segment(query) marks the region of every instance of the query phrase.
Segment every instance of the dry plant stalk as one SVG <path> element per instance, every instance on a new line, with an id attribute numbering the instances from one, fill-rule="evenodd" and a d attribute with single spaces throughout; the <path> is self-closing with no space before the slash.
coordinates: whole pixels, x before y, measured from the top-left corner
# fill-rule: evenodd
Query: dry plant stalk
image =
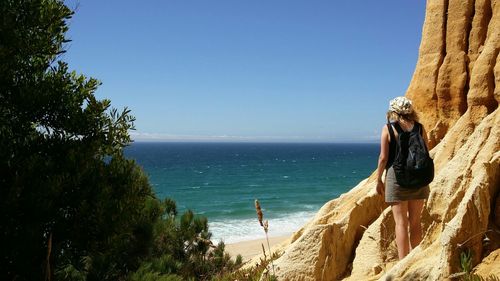
<path id="1" fill-rule="evenodd" d="M 267 258 L 265 249 L 264 244 L 261 243 L 263 253 L 264 257 L 264 260 L 268 259 Z"/>
<path id="2" fill-rule="evenodd" d="M 263 226 L 263 215 L 259 201 L 256 198 L 255 202 L 255 206 L 258 218 L 258 220 L 261 226 Z"/>
<path id="3" fill-rule="evenodd" d="M 273 275 L 275 275 L 274 265 L 273 263 L 272 256 L 272 252 L 271 252 L 269 240 L 268 235 L 268 221 L 267 219 L 264 223 L 263 220 L 263 213 L 259 202 L 256 198 L 255 203 L 255 207 L 257 214 L 258 220 L 260 224 L 263 228 L 265 232 L 267 244 L 270 257 L 270 259 L 273 271 Z M 262 244 L 264 255 L 264 256 L 266 259 L 264 247 Z"/>

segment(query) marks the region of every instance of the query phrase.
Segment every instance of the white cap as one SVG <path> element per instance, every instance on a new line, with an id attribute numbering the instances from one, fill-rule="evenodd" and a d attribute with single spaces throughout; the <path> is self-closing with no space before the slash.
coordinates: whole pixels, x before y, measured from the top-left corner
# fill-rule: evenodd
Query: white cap
<path id="1" fill-rule="evenodd" d="M 389 110 L 399 114 L 409 114 L 413 112 L 413 108 L 412 103 L 408 98 L 401 96 L 393 99 L 390 102 Z"/>

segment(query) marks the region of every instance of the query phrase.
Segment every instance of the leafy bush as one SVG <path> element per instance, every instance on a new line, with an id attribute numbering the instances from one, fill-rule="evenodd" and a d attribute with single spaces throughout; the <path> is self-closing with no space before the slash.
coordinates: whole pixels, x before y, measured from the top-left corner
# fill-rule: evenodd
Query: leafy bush
<path id="1" fill-rule="evenodd" d="M 206 279 L 214 272 L 233 267 L 221 244 L 211 251 L 207 221 L 188 211 L 178 219 L 174 202 L 168 199 L 162 202 L 156 198 L 143 171 L 135 162 L 124 157 L 123 148 L 131 142 L 128 130 L 134 128 L 134 118 L 126 107 L 122 112 L 112 108 L 109 100 L 97 100 L 94 94 L 101 82 L 68 70 L 68 65 L 59 58 L 65 51 L 67 23 L 74 13 L 60 0 L 1 0 L 0 5 L 0 219 L 0 280 L 124 280 L 127 276 L 131 280 L 177 280 L 189 278 Z"/>
<path id="2" fill-rule="evenodd" d="M 472 265 L 472 252 L 470 249 L 466 249 L 460 253 L 460 264 L 462 271 L 461 273 L 455 274 L 456 277 L 460 277 L 460 281 L 500 281 L 500 277 L 493 275 L 491 275 L 487 277 L 486 278 L 474 273 L 472 273 L 473 266 Z"/>
<path id="3" fill-rule="evenodd" d="M 236 263 L 231 260 L 229 255 L 224 250 L 225 246 L 222 241 L 215 247 L 210 240 L 211 234 L 208 230 L 208 224 L 206 218 L 195 216 L 193 212 L 189 210 L 184 213 L 180 218 L 177 218 L 177 212 L 175 202 L 166 198 L 161 207 L 162 214 L 159 217 L 154 226 L 154 238 L 151 253 L 143 262 L 138 270 L 131 275 L 129 279 L 132 281 L 139 280 L 149 280 L 147 276 L 142 273 L 149 272 L 155 276 L 156 280 L 162 280 L 167 277 L 181 276 L 186 279 L 210 280 L 211 277 L 221 272 L 233 270 L 241 264 L 241 258 Z"/>

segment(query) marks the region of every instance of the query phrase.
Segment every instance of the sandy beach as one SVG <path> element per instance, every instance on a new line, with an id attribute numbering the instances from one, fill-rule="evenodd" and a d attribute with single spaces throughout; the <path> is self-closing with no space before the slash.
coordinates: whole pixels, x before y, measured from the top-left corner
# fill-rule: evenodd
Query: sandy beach
<path id="1" fill-rule="evenodd" d="M 244 262 L 250 259 L 254 256 L 258 254 L 262 253 L 262 244 L 264 244 L 266 250 L 266 254 L 268 254 L 268 250 L 267 243 L 265 238 L 262 239 L 252 240 L 238 242 L 226 245 L 226 250 L 233 258 L 240 254 L 242 255 Z M 290 237 L 290 235 L 285 236 L 269 237 L 269 243 L 271 247 L 280 243 Z"/>

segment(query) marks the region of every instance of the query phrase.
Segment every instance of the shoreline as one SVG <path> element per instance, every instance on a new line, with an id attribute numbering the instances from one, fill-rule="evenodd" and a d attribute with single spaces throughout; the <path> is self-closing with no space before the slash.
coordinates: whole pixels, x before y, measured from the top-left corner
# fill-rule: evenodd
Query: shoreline
<path id="1" fill-rule="evenodd" d="M 264 244 L 266 252 L 266 255 L 269 255 L 268 250 L 266 238 L 260 238 L 262 239 L 247 240 L 233 243 L 225 245 L 225 251 L 229 253 L 234 260 L 238 254 L 241 254 L 244 263 L 255 256 L 262 253 L 262 244 Z M 269 237 L 269 242 L 271 249 L 276 245 L 279 244 L 289 238 L 293 234 L 291 233 L 287 235 Z"/>

